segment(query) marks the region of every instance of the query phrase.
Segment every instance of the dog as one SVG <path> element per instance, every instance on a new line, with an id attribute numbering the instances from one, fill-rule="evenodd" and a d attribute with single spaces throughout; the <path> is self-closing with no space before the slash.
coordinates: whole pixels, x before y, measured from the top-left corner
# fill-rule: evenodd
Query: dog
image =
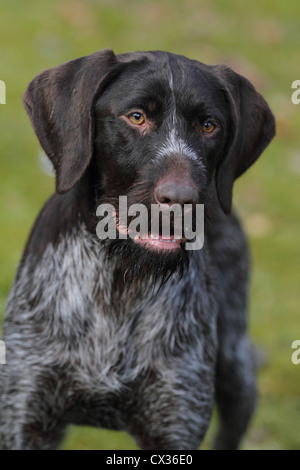
<path id="1" fill-rule="evenodd" d="M 275 119 L 267 103 L 248 80 L 224 65 L 209 65 L 177 55 L 161 51 L 116 54 L 111 50 L 103 50 L 42 72 L 30 83 L 24 95 L 24 104 L 40 144 L 54 166 L 56 177 L 56 192 L 46 203 L 37 219 L 26 246 L 8 300 L 3 329 L 7 363 L 1 366 L 0 424 L 2 449 L 54 449 L 58 447 L 69 423 L 127 431 L 142 449 L 198 449 L 207 431 L 215 403 L 218 409 L 219 429 L 214 444 L 216 449 L 237 449 L 244 435 L 256 405 L 255 363 L 247 331 L 247 304 L 249 269 L 247 241 L 238 218 L 231 208 L 233 182 L 254 163 L 275 135 Z M 188 204 L 194 218 L 196 205 L 204 204 L 205 234 L 203 248 L 188 251 L 186 237 L 175 238 L 172 228 L 168 237 L 150 230 L 139 237 L 126 237 L 118 213 L 119 196 L 126 196 L 128 204 L 158 205 L 163 211 L 177 204 L 182 207 Z M 97 209 L 102 203 L 115 206 L 114 220 L 118 236 L 114 239 L 97 237 Z"/>

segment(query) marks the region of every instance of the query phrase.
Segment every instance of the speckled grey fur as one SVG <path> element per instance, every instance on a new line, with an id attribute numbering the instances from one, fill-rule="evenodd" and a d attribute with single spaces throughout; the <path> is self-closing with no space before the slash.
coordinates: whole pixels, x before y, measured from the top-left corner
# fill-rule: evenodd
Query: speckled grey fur
<path id="1" fill-rule="evenodd" d="M 111 287 L 113 268 L 107 269 L 99 240 L 91 236 L 81 225 L 55 249 L 50 244 L 44 254 L 41 263 L 33 268 L 29 259 L 22 265 L 9 297 L 3 334 L 7 347 L 7 365 L 1 368 L 1 427 L 5 447 L 17 449 L 32 448 L 52 448 L 66 425 L 70 422 L 127 430 L 135 436 L 143 448 L 155 448 L 158 441 L 160 447 L 179 449 L 198 448 L 207 428 L 214 401 L 214 373 L 217 343 L 216 316 L 226 309 L 226 320 L 232 324 L 227 330 L 224 318 L 220 317 L 220 328 L 229 334 L 221 340 L 226 353 L 222 358 L 224 368 L 221 373 L 233 373 L 236 381 L 248 381 L 243 392 L 251 404 L 254 391 L 252 362 L 248 342 L 244 335 L 244 301 L 236 290 L 235 282 L 247 277 L 247 262 L 235 267 L 232 275 L 222 279 L 222 268 L 212 271 L 205 250 L 193 253 L 188 272 L 179 280 L 176 274 L 157 292 L 151 289 L 130 295 L 130 288 L 120 299 L 114 300 Z M 232 223 L 228 230 L 228 239 L 224 238 L 223 257 L 236 258 L 236 252 L 244 249 L 238 225 Z M 231 283 L 232 292 L 223 300 L 225 283 Z M 148 427 L 140 434 L 139 427 L 145 419 Z M 236 322 L 241 323 L 241 338 L 237 336 Z M 101 295 L 101 307 L 95 305 L 94 298 Z M 38 290 L 40 294 L 38 304 L 34 305 Z M 241 408 L 247 408 L 247 403 L 243 403 Z"/>

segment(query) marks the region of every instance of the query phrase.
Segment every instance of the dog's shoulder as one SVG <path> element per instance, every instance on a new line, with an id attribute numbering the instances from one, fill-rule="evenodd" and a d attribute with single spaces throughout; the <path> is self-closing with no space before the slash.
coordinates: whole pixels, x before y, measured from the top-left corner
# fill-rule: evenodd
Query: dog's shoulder
<path id="1" fill-rule="evenodd" d="M 82 189 L 81 185 L 79 185 L 65 194 L 53 194 L 46 202 L 37 217 L 28 239 L 21 262 L 22 263 L 29 257 L 34 259 L 36 264 L 40 260 L 49 245 L 56 246 L 60 243 L 62 239 L 66 239 L 72 234 L 73 237 L 80 233 L 80 226 L 87 220 L 91 219 L 87 199 L 87 193 Z"/>

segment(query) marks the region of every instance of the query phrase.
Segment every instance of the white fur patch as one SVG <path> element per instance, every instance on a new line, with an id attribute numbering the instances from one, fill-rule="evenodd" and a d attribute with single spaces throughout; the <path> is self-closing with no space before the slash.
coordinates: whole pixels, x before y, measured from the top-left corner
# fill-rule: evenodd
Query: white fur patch
<path id="1" fill-rule="evenodd" d="M 194 161 L 199 162 L 199 157 L 195 151 L 189 146 L 187 142 L 186 142 L 177 135 L 176 129 L 173 128 L 169 134 L 165 142 L 162 146 L 157 153 L 157 158 L 170 155 L 179 154 L 188 158 Z"/>
<path id="2" fill-rule="evenodd" d="M 174 84 L 172 72 L 171 73 L 169 84 L 172 95 L 173 100 L 173 105 L 172 116 L 170 122 L 170 131 L 164 143 L 158 151 L 157 154 L 157 158 L 159 159 L 166 156 L 171 156 L 175 154 L 179 154 L 183 156 L 196 162 L 199 162 L 199 157 L 195 151 L 190 147 L 188 143 L 181 138 L 178 134 L 178 125 L 177 112 L 176 99 L 174 93 Z"/>

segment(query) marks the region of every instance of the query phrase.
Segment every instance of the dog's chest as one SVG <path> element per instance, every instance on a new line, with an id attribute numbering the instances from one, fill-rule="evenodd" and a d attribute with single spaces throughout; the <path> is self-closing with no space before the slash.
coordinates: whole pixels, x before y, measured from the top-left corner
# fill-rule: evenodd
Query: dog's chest
<path id="1" fill-rule="evenodd" d="M 90 402 L 101 404 L 101 409 L 118 410 L 119 404 L 131 400 L 135 391 L 144 388 L 150 376 L 152 381 L 167 383 L 184 381 L 183 376 L 198 373 L 200 363 L 209 366 L 214 363 L 216 341 L 215 310 L 207 280 L 201 267 L 201 257 L 191 262 L 189 269 L 180 280 L 175 275 L 162 287 L 128 285 L 121 293 L 113 289 L 113 265 L 108 270 L 102 252 L 94 247 L 88 237 L 77 237 L 65 239 L 55 248 L 50 245 L 45 252 L 42 262 L 32 267 L 28 259 L 22 266 L 10 296 L 7 310 L 6 333 L 10 349 L 23 356 L 15 358 L 18 364 L 29 369 L 57 368 L 64 371 L 63 380 L 88 411 Z M 20 347 L 19 340 L 25 341 L 31 356 L 24 357 L 24 348 Z M 115 421 L 118 428 L 119 415 L 125 414 L 116 412 L 114 420 L 110 414 L 109 422 Z M 17 332 L 21 323 L 23 328 L 18 338 Z M 13 314 L 18 310 L 18 318 Z"/>
<path id="2" fill-rule="evenodd" d="M 97 425 L 122 429 L 128 418 L 138 407 L 141 401 L 147 401 L 148 389 L 154 387 L 158 400 L 160 396 L 171 396 L 175 393 L 194 395 L 192 390 L 185 391 L 185 384 L 191 380 L 197 385 L 213 372 L 216 343 L 214 317 L 214 311 L 209 323 L 202 321 L 198 301 L 198 294 L 191 289 L 190 296 L 184 295 L 179 285 L 172 282 L 155 297 L 147 295 L 136 305 L 120 304 L 118 310 L 107 310 L 106 304 L 93 312 L 94 321 L 87 335 L 80 344 L 75 373 L 77 387 L 98 403 L 100 420 Z M 90 418 L 94 416 L 93 411 L 89 414 Z"/>
<path id="3" fill-rule="evenodd" d="M 36 263 L 27 258 L 20 268 L 8 301 L 6 320 L 6 324 L 14 323 L 16 319 L 13 312 L 17 310 L 23 321 L 22 327 L 25 335 L 34 327 L 40 329 L 34 341 L 41 339 L 44 348 L 49 343 L 67 342 L 72 350 L 72 344 L 88 348 L 87 353 L 89 357 L 94 354 L 96 362 L 114 362 L 119 362 L 118 355 L 129 355 L 136 346 L 139 356 L 145 350 L 145 356 L 149 357 L 150 349 L 157 352 L 160 344 L 170 350 L 178 344 L 178 336 L 187 341 L 199 336 L 202 330 L 214 330 L 215 320 L 215 307 L 212 301 L 213 295 L 213 287 L 205 269 L 205 262 L 201 253 L 191 259 L 189 268 L 180 279 L 174 274 L 163 287 L 145 283 L 125 285 L 121 291 L 114 288 L 114 261 L 107 264 L 102 248 L 82 230 L 65 238 L 55 247 L 49 244 L 40 262 Z"/>

